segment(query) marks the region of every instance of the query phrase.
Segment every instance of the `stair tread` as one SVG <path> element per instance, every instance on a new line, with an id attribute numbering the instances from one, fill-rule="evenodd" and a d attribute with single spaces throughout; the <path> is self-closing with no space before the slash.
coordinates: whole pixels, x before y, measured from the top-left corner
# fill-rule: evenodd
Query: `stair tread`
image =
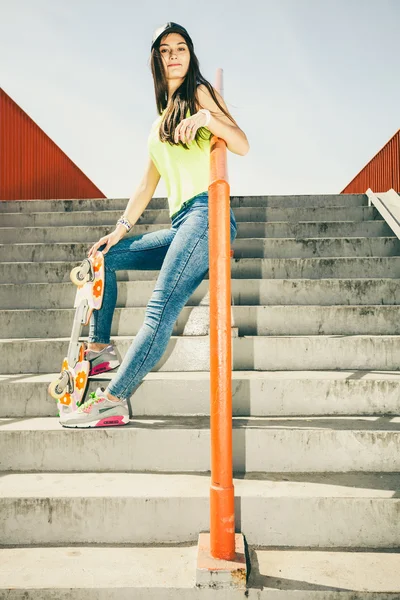
<path id="1" fill-rule="evenodd" d="M 400 433 L 400 416 L 374 416 L 350 415 L 338 416 L 266 416 L 232 417 L 233 429 L 258 429 L 279 431 L 296 430 L 318 431 L 319 435 L 324 430 L 329 432 L 338 431 L 365 432 L 369 433 L 380 432 Z M 147 416 L 131 418 L 129 423 L 122 428 L 114 428 L 104 429 L 109 436 L 118 436 L 124 432 L 128 435 L 133 435 L 135 430 L 189 430 L 196 431 L 205 430 L 209 431 L 210 420 L 208 416 L 195 415 L 196 416 L 159 416 L 153 417 Z M 19 418 L 0 418 L 0 432 L 22 431 L 35 432 L 42 431 L 57 432 L 61 435 L 101 435 L 98 431 L 94 431 L 90 429 L 69 429 L 61 426 L 57 417 L 23 417 Z"/>
<path id="2" fill-rule="evenodd" d="M 393 235 L 387 236 L 334 236 L 312 237 L 308 236 L 294 237 L 260 237 L 250 236 L 245 238 L 241 237 L 236 238 L 233 245 L 244 245 L 241 243 L 256 240 L 260 240 L 266 243 L 280 241 L 278 242 L 299 241 L 312 241 L 319 242 L 327 240 L 348 240 L 352 241 L 363 240 L 386 240 L 384 241 L 398 240 L 397 236 Z M 11 244 L 0 244 L 0 247 L 5 247 L 14 246 L 18 247 L 23 246 L 45 246 L 49 247 L 60 246 L 58 247 L 65 246 L 70 247 L 74 245 L 87 245 L 87 241 L 74 241 L 70 242 L 18 242 Z"/>
<path id="3" fill-rule="evenodd" d="M 106 597 L 110 600 L 126 600 L 132 597 L 132 591 L 138 599 L 149 597 L 150 590 L 162 590 L 164 600 L 195 600 L 203 597 L 201 592 L 195 586 L 197 551 L 197 543 L 183 546 L 134 547 L 102 546 L 91 547 L 79 545 L 59 547 L 35 547 L 9 548 L 1 550 L 2 566 L 0 573 L 0 589 L 29 589 L 29 598 L 36 600 L 43 598 L 43 592 L 52 593 L 52 589 L 61 594 L 58 598 L 70 597 L 72 591 L 76 600 Z M 347 594 L 342 598 L 355 598 L 354 591 L 359 599 L 363 598 L 363 593 L 398 593 L 400 589 L 400 552 L 388 549 L 354 550 L 350 548 L 340 550 L 262 549 L 250 546 L 249 550 L 252 557 L 252 570 L 247 584 L 249 599 L 270 598 L 269 591 L 275 591 L 286 598 L 299 598 L 299 591 L 303 600 L 326 597 L 330 590 L 335 594 Z M 223 598 L 228 598 L 226 590 L 204 590 L 204 597 Z M 235 592 L 229 591 L 229 597 L 236 598 Z M 237 595 L 243 598 L 243 591 Z"/>
<path id="4" fill-rule="evenodd" d="M 208 497 L 210 492 L 210 475 L 206 473 L 139 473 L 138 472 L 74 472 L 4 473 L 0 479 L 0 498 L 33 498 L 122 497 L 148 498 L 153 497 L 177 498 L 192 497 Z M 233 477 L 236 497 L 303 497 L 382 498 L 399 502 L 398 492 L 400 485 L 399 473 L 350 472 L 340 473 L 323 472 L 319 473 L 248 473 L 243 477 Z"/>
<path id="5" fill-rule="evenodd" d="M 293 222 L 283 220 L 277 221 L 266 221 L 261 223 L 266 225 L 289 225 L 293 226 L 301 224 L 316 224 L 320 225 L 327 224 L 342 224 L 387 223 L 383 218 L 377 218 L 375 219 L 363 219 L 359 221 L 346 219 L 338 220 L 331 220 L 327 219 L 323 221 L 307 220 L 297 220 Z M 97 227 L 107 227 L 107 225 L 97 224 L 92 221 L 87 225 L 65 225 L 64 228 L 74 230 L 78 229 L 85 230 Z M 37 225 L 30 226 L 12 225 L 4 226 L 0 225 L 0 231 L 4 229 L 48 229 L 48 227 Z M 259 225 L 260 223 L 250 220 L 248 221 L 240 221 L 240 223 L 248 225 L 250 224 Z M 171 225 L 171 221 L 166 219 L 165 223 L 157 223 L 157 225 Z M 20 213 L 0 213 L 1 215 L 14 214 L 22 214 Z M 54 213 L 35 213 L 38 214 L 55 214 Z M 93 215 L 94 214 L 87 210 L 87 214 Z M 134 225 L 139 225 L 144 223 L 137 223 Z M 251 208 L 261 208 L 259 207 L 248 207 Z M 103 213 L 108 211 L 102 211 Z M 56 228 L 59 226 L 53 226 Z"/>
<path id="6" fill-rule="evenodd" d="M 299 261 L 303 262 L 310 261 L 349 261 L 388 261 L 396 261 L 400 259 L 400 255 L 389 255 L 387 256 L 356 256 L 332 257 L 328 256 L 308 257 L 239 257 L 232 257 L 234 262 L 239 261 L 243 262 L 247 261 L 266 262 L 270 261 L 274 262 L 283 261 Z M 65 265 L 77 266 L 78 260 L 67 260 L 63 261 L 59 260 L 53 261 L 47 259 L 36 263 L 29 261 L 20 260 L 16 261 L 1 261 L 0 265 L 8 265 L 17 268 L 21 265 L 36 265 L 44 268 L 48 265 L 54 266 Z M 141 270 L 142 271 L 159 272 L 153 269 L 145 270 Z M 314 238 L 318 240 L 322 238 Z"/>
<path id="7" fill-rule="evenodd" d="M 389 304 L 376 303 L 356 304 L 324 304 L 324 305 L 312 303 L 304 304 L 276 304 L 244 303 L 232 305 L 232 311 L 256 310 L 260 309 L 274 311 L 285 309 L 300 311 L 307 311 L 311 309 L 319 309 L 325 313 L 328 309 L 348 311 L 353 310 L 365 311 L 369 308 L 380 309 L 384 311 L 396 311 L 400 305 L 395 303 Z M 64 313 L 69 312 L 74 313 L 75 309 L 72 307 L 53 307 L 31 308 L 0 308 L 0 313 L 56 313 L 60 312 Z M 142 311 L 146 308 L 146 304 L 138 306 L 116 306 L 115 311 Z M 209 310 L 209 304 L 196 304 L 184 306 L 182 310 Z"/>
<path id="8" fill-rule="evenodd" d="M 233 344 L 248 339 L 260 340 L 283 339 L 289 338 L 298 340 L 301 339 L 313 339 L 318 340 L 325 339 L 347 338 L 368 339 L 372 338 L 377 339 L 387 338 L 391 340 L 396 340 L 400 339 L 400 335 L 380 334 L 350 334 L 346 335 L 341 333 L 340 334 L 296 335 L 246 335 L 233 338 Z M 29 338 L 21 337 L 19 338 L 0 338 L 0 343 L 18 343 L 16 342 L 37 343 L 64 342 L 71 339 L 68 337 L 59 337 L 37 338 L 39 337 Z M 204 335 L 189 335 L 185 336 L 173 335 L 169 339 L 183 340 L 182 339 L 195 341 L 208 340 L 210 336 Z M 130 341 L 134 339 L 136 335 L 116 335 L 111 337 L 115 342 L 122 341 Z M 81 336 L 81 340 L 87 342 L 87 336 Z"/>
<path id="9" fill-rule="evenodd" d="M 389 260 L 393 261 L 400 259 L 400 255 L 389 255 L 387 256 L 349 256 L 339 257 L 335 256 L 301 257 L 239 257 L 233 257 L 233 261 L 271 261 L 275 262 L 280 261 L 299 261 L 303 262 L 308 261 L 351 261 L 380 260 L 378 261 Z M 26 261 L 22 260 L 16 261 L 1 261 L 0 265 L 11 265 L 16 268 L 21 265 L 37 265 L 41 267 L 45 267 L 48 265 L 62 265 L 69 264 L 75 266 L 80 261 L 76 260 L 67 260 L 63 261 L 59 260 L 53 261 L 46 259 L 39 263 L 35 263 L 31 261 Z M 158 270 L 151 269 L 147 270 L 143 269 L 142 271 L 151 271 L 158 272 Z M 262 240 L 266 238 L 258 238 Z M 283 238 L 275 238 L 279 240 Z M 322 238 L 314 238 L 318 240 Z M 370 279 L 376 279 L 371 277 Z"/>
<path id="10" fill-rule="evenodd" d="M 400 282 L 400 277 L 372 277 L 366 278 L 352 277 L 320 278 L 316 279 L 308 278 L 280 278 L 268 279 L 268 278 L 260 280 L 259 278 L 250 277 L 248 278 L 241 278 L 239 283 L 254 282 L 258 282 L 258 283 L 267 281 L 269 284 L 275 282 L 282 282 L 286 281 L 290 284 L 318 285 L 321 283 L 333 282 L 337 283 L 356 282 L 360 282 L 360 278 L 364 284 L 364 282 L 372 282 L 376 283 L 383 282 Z M 69 281 L 54 284 L 45 282 L 30 282 L 25 284 L 9 283 L 0 283 L 0 289 L 6 286 L 18 286 L 18 289 L 21 289 L 21 285 L 34 286 L 48 286 L 61 285 L 71 288 L 71 282 Z M 143 281 L 136 281 L 135 280 L 123 282 L 132 286 L 143 284 Z M 157 282 L 155 277 L 154 280 L 147 279 L 145 283 Z M 15 263 L 7 263 L 10 264 L 17 264 Z"/>
<path id="11" fill-rule="evenodd" d="M 386 380 L 400 381 L 400 371 L 346 370 L 338 370 L 270 371 L 256 371 L 236 370 L 232 372 L 232 380 L 239 380 L 243 379 L 252 380 L 274 380 L 278 381 L 287 380 L 305 380 L 312 379 L 317 381 L 322 380 L 347 380 L 355 383 L 367 380 L 375 381 Z M 203 380 L 209 381 L 210 375 L 208 371 L 180 371 L 166 372 L 149 372 L 145 377 L 146 380 L 162 381 L 165 380 L 173 381 L 180 380 L 188 380 L 192 381 Z M 58 373 L 47 373 L 43 374 L 27 373 L 19 374 L 0 374 L 0 387 L 2 383 L 28 384 L 39 382 L 47 383 L 57 377 Z M 93 376 L 89 379 L 104 380 L 110 380 L 114 378 L 116 373 L 108 372 L 99 375 Z"/>

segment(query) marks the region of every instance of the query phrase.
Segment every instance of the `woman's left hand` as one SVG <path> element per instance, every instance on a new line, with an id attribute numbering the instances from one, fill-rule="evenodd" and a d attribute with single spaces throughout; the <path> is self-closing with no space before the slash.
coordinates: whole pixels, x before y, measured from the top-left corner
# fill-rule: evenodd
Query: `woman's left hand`
<path id="1" fill-rule="evenodd" d="M 196 133 L 199 128 L 204 126 L 207 118 L 204 112 L 198 112 L 193 115 L 189 117 L 184 119 L 180 122 L 176 128 L 174 138 L 175 143 L 181 141 L 184 143 L 189 143 L 194 140 Z"/>

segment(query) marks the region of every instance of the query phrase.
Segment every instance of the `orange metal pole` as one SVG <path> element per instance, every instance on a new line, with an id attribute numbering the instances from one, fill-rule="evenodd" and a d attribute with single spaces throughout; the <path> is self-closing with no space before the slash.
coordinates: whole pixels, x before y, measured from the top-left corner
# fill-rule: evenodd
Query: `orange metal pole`
<path id="1" fill-rule="evenodd" d="M 213 136 L 211 142 L 209 200 L 209 276 L 210 298 L 210 383 L 211 471 L 210 506 L 210 546 L 211 554 L 214 558 L 233 560 L 235 556 L 235 535 L 234 490 L 232 472 L 232 393 L 231 378 L 232 374 L 231 333 L 231 281 L 230 258 L 230 187 L 228 181 L 226 155 L 226 141 Z M 222 94 L 222 68 L 217 72 L 216 89 Z"/>

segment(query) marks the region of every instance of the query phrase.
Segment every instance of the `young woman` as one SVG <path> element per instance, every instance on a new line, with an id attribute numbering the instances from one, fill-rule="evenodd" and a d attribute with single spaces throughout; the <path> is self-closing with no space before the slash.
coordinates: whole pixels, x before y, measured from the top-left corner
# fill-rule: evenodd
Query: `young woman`
<path id="1" fill-rule="evenodd" d="M 153 123 L 148 140 L 149 159 L 143 178 L 112 233 L 103 237 L 89 249 L 89 258 L 99 249 L 105 254 L 105 284 L 102 308 L 92 313 L 87 354 L 92 369 L 103 371 L 119 366 L 115 352 L 110 344 L 111 325 L 117 297 L 116 270 L 161 270 L 146 310 L 144 322 L 125 356 L 115 377 L 105 390 L 100 387 L 75 411 L 62 417 L 59 422 L 65 427 L 85 427 L 123 425 L 129 421 L 128 399 L 137 385 L 162 357 L 179 314 L 208 271 L 208 192 L 210 165 L 210 139 L 213 134 L 225 140 L 229 151 L 244 156 L 249 150 L 248 140 L 229 112 L 221 96 L 201 74 L 193 43 L 186 29 L 171 21 L 155 31 L 151 49 L 151 67 L 159 116 Z M 132 237 L 123 237 L 135 224 L 152 198 L 161 176 L 167 187 L 171 228 Z M 231 208 L 230 213 L 231 244 L 236 237 L 236 221 Z"/>

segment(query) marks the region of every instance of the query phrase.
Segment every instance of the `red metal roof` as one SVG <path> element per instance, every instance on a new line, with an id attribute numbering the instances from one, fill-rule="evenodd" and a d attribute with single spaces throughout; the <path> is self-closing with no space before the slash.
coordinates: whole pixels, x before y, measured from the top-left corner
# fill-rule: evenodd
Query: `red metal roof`
<path id="1" fill-rule="evenodd" d="M 392 188 L 396 191 L 400 193 L 400 129 L 396 133 L 343 190 L 341 193 L 365 193 L 369 187 L 375 192 L 385 192 Z"/>
<path id="2" fill-rule="evenodd" d="M 101 191 L 57 145 L 15 102 L 4 90 L 0 88 L 0 200 L 61 199 L 106 198 Z"/>

